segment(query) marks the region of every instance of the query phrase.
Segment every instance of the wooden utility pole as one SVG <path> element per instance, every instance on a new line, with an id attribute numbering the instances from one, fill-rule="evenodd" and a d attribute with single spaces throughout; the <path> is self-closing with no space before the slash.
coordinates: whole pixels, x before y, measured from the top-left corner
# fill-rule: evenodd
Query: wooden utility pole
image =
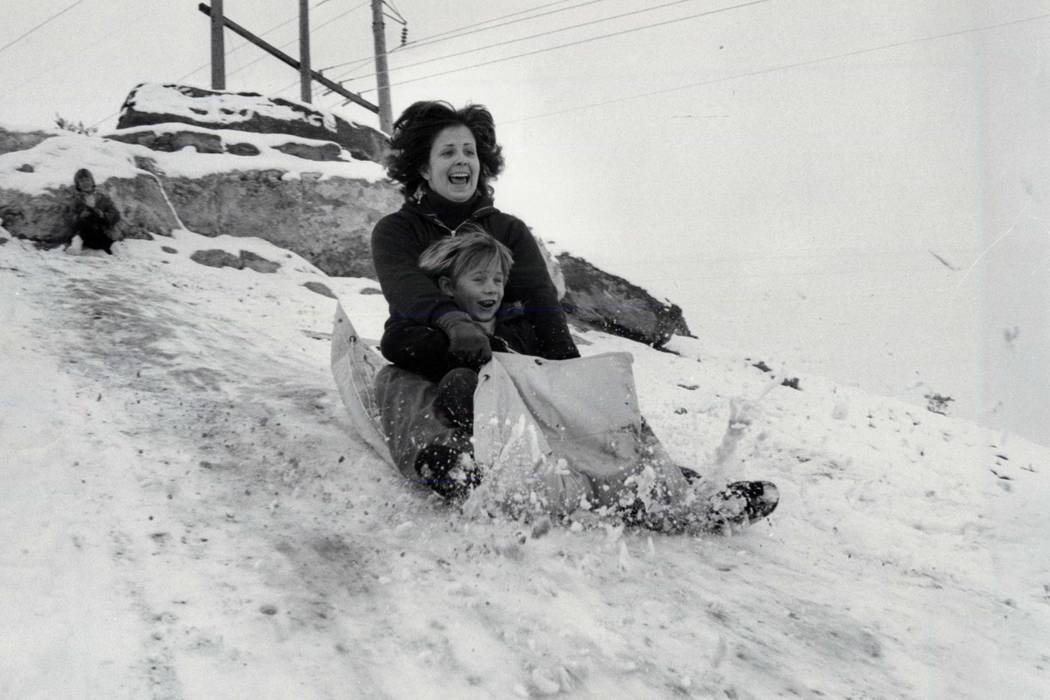
<path id="1" fill-rule="evenodd" d="M 211 16 L 211 68 L 212 72 L 211 85 L 214 90 L 226 90 L 225 74 L 224 25 L 223 0 L 213 0 Z"/>
<path id="2" fill-rule="evenodd" d="M 224 26 L 240 36 L 246 39 L 297 71 L 301 69 L 300 62 L 260 38 L 232 20 L 224 17 L 223 22 Z M 350 92 L 341 85 L 327 78 L 316 71 L 311 71 L 311 75 L 314 80 L 330 90 L 374 113 L 379 113 L 379 107 L 369 102 L 355 93 Z M 201 2 L 198 6 L 199 11 L 207 15 L 212 16 L 212 7 Z"/>
<path id="3" fill-rule="evenodd" d="M 387 59 L 385 35 L 385 25 L 383 17 L 383 0 L 371 0 L 374 42 L 375 61 L 377 80 L 377 93 L 379 109 L 380 129 L 387 134 L 391 134 L 393 125 Z"/>
<path id="4" fill-rule="evenodd" d="M 301 100 L 306 103 L 312 103 L 312 81 L 310 59 L 309 5 L 309 0 L 300 0 L 299 24 L 300 48 Z"/>

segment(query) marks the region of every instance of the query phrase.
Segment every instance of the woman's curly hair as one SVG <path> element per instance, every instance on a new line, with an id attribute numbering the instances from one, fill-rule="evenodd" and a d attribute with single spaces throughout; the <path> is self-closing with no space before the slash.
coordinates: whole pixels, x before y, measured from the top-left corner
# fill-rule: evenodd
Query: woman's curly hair
<path id="1" fill-rule="evenodd" d="M 391 152 L 387 164 L 387 173 L 389 177 L 402 184 L 401 190 L 406 199 L 411 198 L 424 181 L 421 171 L 429 162 L 430 150 L 436 137 L 443 129 L 454 126 L 466 126 L 475 138 L 480 168 L 478 179 L 478 189 L 490 197 L 493 191 L 488 181 L 495 179 L 504 167 L 502 148 L 496 141 L 494 120 L 490 112 L 482 105 L 468 105 L 458 110 L 446 101 L 418 101 L 407 107 L 394 124 L 391 140 Z"/>

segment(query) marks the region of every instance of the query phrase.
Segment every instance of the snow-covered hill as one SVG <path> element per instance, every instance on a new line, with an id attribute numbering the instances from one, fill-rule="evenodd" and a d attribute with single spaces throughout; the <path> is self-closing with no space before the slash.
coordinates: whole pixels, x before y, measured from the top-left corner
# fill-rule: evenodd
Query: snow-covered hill
<path id="1" fill-rule="evenodd" d="M 594 332 L 581 334 L 585 354 L 625 348 L 634 354 L 642 410 L 681 463 L 727 478 L 770 478 L 779 484 L 783 502 L 770 521 L 731 537 L 686 538 L 615 529 L 556 529 L 542 536 L 514 522 L 468 521 L 420 490 L 408 486 L 353 435 L 328 371 L 333 300 L 302 286 L 319 281 L 336 293 L 364 336 L 378 338 L 386 307 L 374 281 L 326 278 L 306 262 L 259 240 L 204 238 L 183 230 L 173 239 L 120 242 L 116 256 L 39 251 L 16 239 L 0 245 L 0 440 L 4 445 L 0 467 L 0 697 L 313 698 L 692 697 L 1035 698 L 1050 688 L 1050 450 L 902 404 L 802 374 L 797 391 L 749 360 L 681 337 L 671 343 L 678 356 Z M 205 267 L 189 260 L 195 249 L 248 250 L 283 264 L 276 274 Z M 747 420 L 738 441 L 727 429 L 733 405 Z"/>

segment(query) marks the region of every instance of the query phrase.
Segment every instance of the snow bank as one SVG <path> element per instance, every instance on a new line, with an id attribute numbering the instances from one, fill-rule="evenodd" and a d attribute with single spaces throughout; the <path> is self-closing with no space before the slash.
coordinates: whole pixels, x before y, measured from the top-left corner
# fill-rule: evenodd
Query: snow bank
<path id="1" fill-rule="evenodd" d="M 698 339 L 674 338 L 674 356 L 596 332 L 584 332 L 587 353 L 626 349 L 634 354 L 640 405 L 676 459 L 711 476 L 769 478 L 781 487 L 782 504 L 770 521 L 728 538 L 663 537 L 615 527 L 534 530 L 514 522 L 466 520 L 397 476 L 353 436 L 328 372 L 328 339 L 335 302 L 302 286 L 310 280 L 330 285 L 364 337 L 379 337 L 386 305 L 372 280 L 326 279 L 301 260 L 261 242 L 205 238 L 180 230 L 172 240 L 119 242 L 114 257 L 43 252 L 15 239 L 0 246 L 0 373 L 20 379 L 0 394 L 0 435 L 5 483 L 0 502 L 0 596 L 14 603 L 0 608 L 0 695 L 18 697 L 90 696 L 487 698 L 562 695 L 574 697 L 1040 697 L 1047 685 L 1050 584 L 1050 450 L 806 374 L 794 389 L 731 351 L 713 351 Z M 189 260 L 192 250 L 221 245 L 283 262 L 275 274 L 203 267 Z"/>
<path id="2" fill-rule="evenodd" d="M 16 151 L 0 155 L 0 189 L 10 189 L 32 194 L 40 194 L 52 189 L 72 186 L 73 175 L 78 168 L 85 167 L 92 171 L 97 182 L 102 182 L 111 177 L 133 178 L 140 173 L 134 162 L 135 150 L 123 144 L 101 140 L 97 138 L 63 132 L 62 134 L 48 139 L 25 151 Z"/>

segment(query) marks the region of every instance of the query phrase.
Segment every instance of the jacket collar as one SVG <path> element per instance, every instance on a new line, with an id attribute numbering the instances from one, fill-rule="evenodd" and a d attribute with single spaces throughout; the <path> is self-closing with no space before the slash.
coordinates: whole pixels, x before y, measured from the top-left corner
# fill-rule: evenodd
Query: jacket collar
<path id="1" fill-rule="evenodd" d="M 424 187 L 420 187 L 403 205 L 402 210 L 407 211 L 436 223 L 439 227 L 453 235 L 466 224 L 472 222 L 477 222 L 500 211 L 493 206 L 492 199 L 481 193 L 476 194 L 469 204 L 473 208 L 465 218 L 453 227 L 442 220 L 437 211 L 441 207 L 432 199 L 438 197 Z"/>

